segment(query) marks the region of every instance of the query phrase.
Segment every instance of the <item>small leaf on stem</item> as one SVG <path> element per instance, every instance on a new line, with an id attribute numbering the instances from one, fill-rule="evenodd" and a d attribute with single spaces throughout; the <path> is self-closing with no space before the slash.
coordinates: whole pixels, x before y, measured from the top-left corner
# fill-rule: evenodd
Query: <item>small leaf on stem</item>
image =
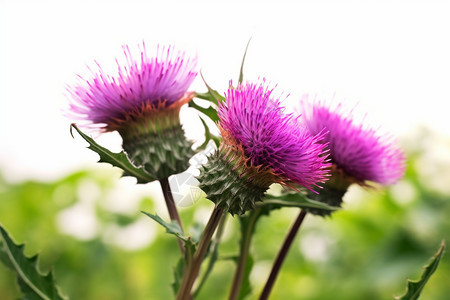
<path id="1" fill-rule="evenodd" d="M 219 118 L 217 114 L 217 110 L 214 107 L 210 106 L 206 108 L 200 106 L 193 101 L 195 100 L 193 100 L 189 102 L 189 107 L 191 107 L 195 109 L 209 117 L 212 121 L 217 122 L 219 121 Z"/>
<path id="2" fill-rule="evenodd" d="M 212 134 L 211 133 L 209 128 L 205 121 L 200 116 L 200 119 L 204 127 L 205 131 L 205 139 L 204 143 L 197 149 L 205 149 L 208 144 L 210 140 L 213 140 L 217 147 L 219 147 L 221 139 L 221 138 Z"/>
<path id="3" fill-rule="evenodd" d="M 239 77 L 238 82 L 241 83 L 243 82 L 243 72 L 244 64 L 248 48 L 251 41 L 251 38 L 250 38 L 247 44 L 243 57 L 241 65 Z"/>
<path id="4" fill-rule="evenodd" d="M 169 223 L 165 221 L 160 217 L 158 215 L 154 215 L 146 212 L 141 212 L 143 213 L 161 225 L 165 228 L 167 233 L 170 234 L 174 235 L 185 242 L 189 242 L 191 243 L 193 242 L 189 238 L 184 235 L 179 225 L 176 221 L 173 221 Z"/>
<path id="5" fill-rule="evenodd" d="M 131 176 L 137 178 L 137 183 L 146 183 L 156 180 L 152 176 L 145 171 L 142 167 L 137 167 L 131 163 L 124 151 L 117 153 L 112 152 L 96 143 L 93 139 L 82 132 L 75 124 L 71 124 L 71 135 L 73 127 L 81 136 L 85 140 L 90 144 L 88 148 L 99 154 L 100 158 L 99 162 L 108 163 L 123 170 L 124 171 L 123 176 Z"/>
<path id="6" fill-rule="evenodd" d="M 425 266 L 422 274 L 420 280 L 407 280 L 407 289 L 406 293 L 402 296 L 395 297 L 395 299 L 400 300 L 414 300 L 418 299 L 425 285 L 432 275 L 436 270 L 442 257 L 445 247 L 445 243 L 443 240 L 439 249 L 435 255 L 431 259 L 428 265 Z"/>
<path id="7" fill-rule="evenodd" d="M 204 78 L 202 73 L 200 72 L 201 77 L 208 90 L 208 92 L 204 93 L 196 93 L 196 97 L 201 99 L 206 100 L 211 102 L 217 106 L 219 102 L 223 102 L 225 100 L 224 96 L 220 95 L 220 93 L 213 89 L 209 86 Z"/>

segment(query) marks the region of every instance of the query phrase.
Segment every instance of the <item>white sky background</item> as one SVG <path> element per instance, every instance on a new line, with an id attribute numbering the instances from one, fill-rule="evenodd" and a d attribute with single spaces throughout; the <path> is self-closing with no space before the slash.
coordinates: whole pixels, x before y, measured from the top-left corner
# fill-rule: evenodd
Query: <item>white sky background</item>
<path id="1" fill-rule="evenodd" d="M 294 102 L 304 93 L 318 94 L 359 103 L 372 117 L 396 135 L 404 135 L 423 123 L 450 138 L 450 1 L 245 1 L 237 2 L 195 1 L 40 1 L 0 0 L 0 171 L 7 179 L 15 181 L 28 178 L 53 179 L 75 170 L 93 165 L 98 156 L 87 149 L 79 136 L 71 137 L 69 133 L 70 121 L 63 116 L 61 111 L 67 103 L 65 96 L 65 85 L 74 81 L 76 73 L 82 73 L 96 58 L 104 65 L 114 65 L 114 58 L 121 55 L 121 44 L 137 45 L 143 40 L 149 45 L 153 43 L 174 43 L 180 48 L 185 47 L 198 53 L 201 68 L 209 84 L 220 91 L 224 91 L 230 79 L 237 79 L 243 52 L 248 39 L 252 37 L 245 67 L 245 77 L 251 81 L 264 76 L 290 94 L 289 101 Z M 116 134 L 97 137 L 103 145 L 117 150 L 120 143 Z M 200 133 L 190 117 L 186 122 L 189 136 L 194 137 Z M 204 90 L 199 77 L 192 88 L 198 91 Z"/>

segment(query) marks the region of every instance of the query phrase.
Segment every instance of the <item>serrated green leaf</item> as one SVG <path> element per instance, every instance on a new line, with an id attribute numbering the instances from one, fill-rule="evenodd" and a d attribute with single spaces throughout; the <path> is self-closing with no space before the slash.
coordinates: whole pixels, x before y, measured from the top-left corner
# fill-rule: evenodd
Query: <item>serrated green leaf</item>
<path id="1" fill-rule="evenodd" d="M 436 270 L 438 266 L 444 251 L 445 247 L 445 243 L 443 240 L 439 249 L 436 254 L 432 258 L 428 265 L 425 266 L 422 274 L 419 280 L 407 280 L 407 291 L 403 296 L 395 297 L 395 299 L 402 300 L 414 300 L 418 299 L 424 287 L 432 275 Z"/>
<path id="2" fill-rule="evenodd" d="M 185 252 L 184 257 L 179 260 L 174 270 L 174 282 L 172 283 L 172 287 L 175 294 L 177 294 L 181 283 L 185 267 L 190 264 L 196 249 L 196 245 L 190 237 L 186 237 L 183 233 L 179 225 L 175 220 L 169 223 L 165 221 L 160 217 L 146 212 L 141 212 L 143 213 L 158 223 L 166 229 L 166 233 L 170 234 L 175 236 L 184 242 Z"/>
<path id="3" fill-rule="evenodd" d="M 143 213 L 161 225 L 166 229 L 166 233 L 174 235 L 180 239 L 185 242 L 191 242 L 190 238 L 186 237 L 183 233 L 179 225 L 176 221 L 173 221 L 169 223 L 165 221 L 160 217 L 158 215 L 154 215 L 146 212 L 141 212 Z"/>
<path id="4" fill-rule="evenodd" d="M 212 102 L 213 104 L 217 106 L 219 102 L 221 102 L 225 100 L 224 96 L 220 95 L 220 93 L 210 87 L 204 78 L 202 73 L 200 72 L 201 77 L 204 83 L 208 90 L 208 92 L 204 93 L 196 93 L 196 97 L 198 98 Z"/>
<path id="5" fill-rule="evenodd" d="M 54 280 L 52 272 L 42 275 L 38 269 L 37 262 L 38 258 L 37 255 L 29 258 L 24 255 L 24 245 L 18 245 L 14 243 L 4 228 L 0 224 L 0 235 L 3 241 L 3 244 L 0 256 L 2 257 L 2 262 L 7 259 L 6 265 L 14 270 L 18 278 L 19 286 L 24 295 L 24 299 L 55 300 L 61 300 L 65 298 L 60 295 Z"/>
<path id="6" fill-rule="evenodd" d="M 212 134 L 211 133 L 209 128 L 204 120 L 200 116 L 200 119 L 204 127 L 205 131 L 205 139 L 204 143 L 197 149 L 205 149 L 208 144 L 210 140 L 213 140 L 217 147 L 219 147 L 221 139 L 221 138 Z"/>
<path id="7" fill-rule="evenodd" d="M 288 193 L 278 196 L 267 194 L 263 202 L 257 203 L 257 206 L 264 208 L 266 212 L 274 209 L 278 209 L 284 207 L 314 208 L 332 211 L 335 211 L 341 209 L 338 207 L 330 206 L 324 203 L 307 198 L 304 194 L 298 193 Z"/>
<path id="8" fill-rule="evenodd" d="M 108 163 L 123 170 L 124 171 L 123 176 L 131 176 L 137 178 L 137 183 L 146 183 L 156 180 L 151 175 L 146 172 L 142 167 L 135 167 L 122 150 L 120 153 L 115 153 L 103 147 L 96 143 L 93 139 L 82 132 L 75 124 L 71 124 L 71 135 L 73 127 L 79 133 L 81 137 L 89 143 L 89 147 L 88 148 L 99 154 L 100 158 L 99 162 Z"/>
<path id="9" fill-rule="evenodd" d="M 5 249 L 4 249 L 2 240 L 0 240 L 0 263 L 1 261 L 4 265 L 12 270 L 14 270 L 14 266 L 12 265 L 10 260 L 9 259 Z"/>
<path id="10" fill-rule="evenodd" d="M 195 96 L 197 98 L 208 101 L 215 104 L 216 106 L 218 101 L 212 95 L 209 91 L 205 93 L 196 93 Z"/>
<path id="11" fill-rule="evenodd" d="M 212 121 L 217 122 L 219 121 L 219 117 L 218 116 L 217 111 L 214 107 L 210 106 L 206 108 L 202 107 L 197 104 L 196 104 L 194 100 L 193 100 L 189 102 L 189 107 L 191 107 L 195 109 L 209 117 Z"/>
<path id="12" fill-rule="evenodd" d="M 243 82 L 243 72 L 244 64 L 248 48 L 251 41 L 251 38 L 250 38 L 247 44 L 243 57 L 241 64 L 240 72 L 238 82 L 241 83 Z"/>

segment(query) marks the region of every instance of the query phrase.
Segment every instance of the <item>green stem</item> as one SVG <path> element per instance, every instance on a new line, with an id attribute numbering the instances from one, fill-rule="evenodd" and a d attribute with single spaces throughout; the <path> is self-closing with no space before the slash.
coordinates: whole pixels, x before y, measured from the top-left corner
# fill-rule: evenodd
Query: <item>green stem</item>
<path id="1" fill-rule="evenodd" d="M 209 244 L 214 233 L 219 223 L 223 213 L 223 209 L 217 206 L 214 209 L 206 226 L 199 242 L 197 249 L 194 254 L 192 261 L 188 266 L 183 275 L 182 281 L 180 287 L 177 297 L 177 300 L 187 300 L 191 299 L 191 291 L 195 281 L 197 277 L 203 260 L 207 251 Z"/>
<path id="2" fill-rule="evenodd" d="M 168 178 L 164 178 L 159 180 L 164 197 L 169 214 L 170 218 L 172 221 L 176 221 L 180 227 L 181 231 L 184 232 L 181 220 L 176 207 L 168 180 Z M 180 249 L 181 252 L 184 256 L 185 250 L 184 245 L 182 240 L 178 238 L 178 242 Z"/>
<path id="3" fill-rule="evenodd" d="M 290 247 L 307 213 L 302 210 L 295 221 L 286 237 L 284 242 L 278 254 L 271 271 L 270 275 L 268 279 L 261 295 L 259 299 L 262 300 L 267 300 L 270 293 L 275 282 L 275 281 Z"/>
<path id="4" fill-rule="evenodd" d="M 229 300 L 237 300 L 241 290 L 243 276 L 249 252 L 250 245 L 255 226 L 258 219 L 261 213 L 261 208 L 257 208 L 250 213 L 248 224 L 245 232 L 242 232 L 242 239 L 241 243 L 239 259 L 235 273 L 231 290 Z M 242 222 L 240 226 L 243 226 Z"/>
<path id="5" fill-rule="evenodd" d="M 201 290 L 203 286 L 206 282 L 213 268 L 218 256 L 218 249 L 223 232 L 228 214 L 223 214 L 222 216 L 215 235 L 210 247 L 210 253 L 211 253 L 207 268 L 206 269 L 204 274 L 198 285 L 198 286 L 193 294 L 194 299 L 195 298 Z"/>

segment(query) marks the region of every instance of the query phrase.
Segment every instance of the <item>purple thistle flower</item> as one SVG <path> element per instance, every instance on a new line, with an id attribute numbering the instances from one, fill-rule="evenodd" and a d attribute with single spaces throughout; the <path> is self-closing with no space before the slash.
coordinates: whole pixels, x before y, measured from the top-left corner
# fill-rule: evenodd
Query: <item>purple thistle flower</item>
<path id="1" fill-rule="evenodd" d="M 321 142 L 327 143 L 332 163 L 347 175 L 353 177 L 357 182 L 371 181 L 386 185 L 395 183 L 403 176 L 405 169 L 405 157 L 403 151 L 397 147 L 390 136 L 386 135 L 380 135 L 377 131 L 362 124 L 356 123 L 351 112 L 346 112 L 340 103 L 334 109 L 319 100 L 313 103 L 305 102 L 303 105 L 303 119 L 305 124 L 313 135 L 325 129 L 329 131 Z"/>
<path id="2" fill-rule="evenodd" d="M 135 165 L 142 168 L 155 179 L 166 179 L 171 175 L 183 172 L 189 167 L 189 160 L 194 153 L 192 149 L 192 142 L 186 140 L 179 118 L 180 107 L 194 97 L 195 93 L 187 91 L 197 74 L 196 70 L 197 58 L 186 58 L 184 52 L 177 51 L 171 46 L 166 47 L 158 46 L 148 53 L 143 42 L 139 55 L 133 57 L 132 52 L 128 46 L 123 47 L 126 63 L 122 66 L 116 59 L 117 67 L 117 73 L 112 76 L 105 73 L 97 62 L 97 72 L 90 70 L 92 77 L 86 80 L 79 76 L 81 82 L 68 90 L 72 97 L 72 101 L 69 106 L 69 117 L 80 120 L 86 127 L 96 127 L 106 131 L 118 131 L 122 138 L 122 146 L 128 158 Z"/>
<path id="3" fill-rule="evenodd" d="M 91 71 L 92 75 L 91 79 L 84 79 L 80 76 L 81 83 L 68 89 L 73 99 L 69 108 L 71 117 L 84 121 L 91 125 L 99 125 L 108 132 L 117 128 L 117 123 L 129 119 L 130 115 L 142 115 L 143 111 L 154 109 L 161 105 L 168 107 L 183 100 L 191 100 L 194 95 L 188 95 L 187 91 L 197 74 L 196 70 L 197 58 L 186 58 L 184 52 L 176 51 L 173 46 L 164 47 L 158 45 L 150 57 L 146 50 L 144 42 L 139 57 L 133 57 L 128 46 L 123 46 L 125 57 L 127 64 L 122 67 L 116 59 L 118 69 L 116 76 L 107 75 L 97 62 L 98 72 Z"/>
<path id="4" fill-rule="evenodd" d="M 284 114 L 284 108 L 280 106 L 280 100 L 272 98 L 273 89 L 266 88 L 263 84 L 251 84 L 239 85 L 235 88 L 230 88 L 225 95 L 225 102 L 221 103 L 218 113 L 225 143 L 234 144 L 242 147 L 246 157 L 250 162 L 252 166 L 261 166 L 272 169 L 275 174 L 296 183 L 311 189 L 319 183 L 323 183 L 327 178 L 327 168 L 331 166 L 327 161 L 327 157 L 323 151 L 326 146 L 319 142 L 324 136 L 324 131 L 311 135 L 308 130 L 299 124 L 298 119 L 291 114 Z"/>

